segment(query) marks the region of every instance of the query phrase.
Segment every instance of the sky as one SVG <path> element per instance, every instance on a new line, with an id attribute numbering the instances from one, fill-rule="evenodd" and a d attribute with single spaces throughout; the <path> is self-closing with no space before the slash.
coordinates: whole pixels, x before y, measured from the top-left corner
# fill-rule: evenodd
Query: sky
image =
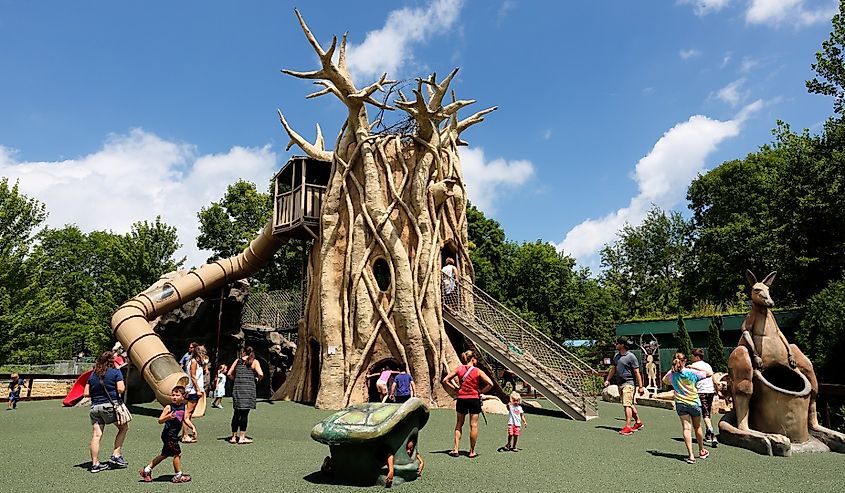
<path id="1" fill-rule="evenodd" d="M 297 4 L 317 39 L 327 47 L 333 36 L 349 32 L 349 66 L 358 88 L 370 84 L 386 71 L 391 79 L 408 81 L 461 68 L 452 85 L 458 98 L 478 100 L 462 116 L 494 105 L 499 108 L 462 136 L 470 144 L 460 150 L 469 197 L 486 215 L 499 221 L 511 241 L 547 241 L 595 272 L 600 264 L 599 252 L 625 224 L 638 225 L 653 205 L 687 214 L 686 189 L 694 177 L 728 160 L 740 159 L 770 142 L 777 119 L 817 133 L 832 110 L 832 100 L 807 93 L 803 82 L 811 77 L 814 55 L 828 35 L 837 0 L 693 0 L 572 2 L 515 0 L 371 0 L 367 2 L 208 1 L 84 2 L 0 0 L 0 175 L 18 182 L 22 192 L 47 204 L 49 227 L 75 224 L 84 230 L 128 231 L 134 222 L 161 218 L 177 228 L 188 267 L 203 263 L 209 253 L 196 248 L 197 212 L 222 197 L 228 185 L 241 178 L 253 182 L 263 191 L 272 176 L 298 150 L 284 151 L 288 141 L 275 113 L 280 108 L 293 128 L 313 141 L 317 124 L 331 146 L 345 117 L 345 108 L 330 96 L 305 100 L 314 89 L 311 83 L 282 74 L 280 69 L 315 70 L 318 62 L 292 11 Z"/>

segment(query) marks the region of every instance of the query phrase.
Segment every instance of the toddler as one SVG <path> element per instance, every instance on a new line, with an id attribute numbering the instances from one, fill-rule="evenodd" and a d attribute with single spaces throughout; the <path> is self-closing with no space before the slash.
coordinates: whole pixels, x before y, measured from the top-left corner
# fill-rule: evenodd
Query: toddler
<path id="1" fill-rule="evenodd" d="M 227 365 L 223 364 L 224 365 L 220 365 L 216 381 L 216 386 L 214 390 L 214 395 L 215 399 L 211 407 L 215 408 L 222 409 L 222 399 L 225 395 L 226 373 L 228 369 Z"/>
<path id="2" fill-rule="evenodd" d="M 521 450 L 517 447 L 517 443 L 521 430 L 523 426 L 527 427 L 527 423 L 521 403 L 521 397 L 519 393 L 515 391 L 511 393 L 509 405 L 507 405 L 508 411 L 508 433 L 507 444 L 499 449 L 499 451 L 509 451 L 518 452 Z"/>

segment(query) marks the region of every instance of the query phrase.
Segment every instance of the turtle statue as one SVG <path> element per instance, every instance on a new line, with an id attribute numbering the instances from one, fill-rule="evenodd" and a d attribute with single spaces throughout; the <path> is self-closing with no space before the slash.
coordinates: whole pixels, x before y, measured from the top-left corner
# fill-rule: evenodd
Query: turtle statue
<path id="1" fill-rule="evenodd" d="M 315 426 L 311 432 L 312 439 L 329 446 L 331 456 L 324 461 L 322 470 L 324 474 L 329 474 L 339 483 L 362 486 L 399 484 L 416 479 L 421 468 L 421 459 L 417 451 L 419 429 L 423 428 L 429 417 L 429 409 L 420 398 L 412 398 L 402 404 L 384 403 L 367 403 L 352 405 L 329 416 Z M 394 477 L 389 479 L 387 461 L 388 456 L 393 456 Z"/>

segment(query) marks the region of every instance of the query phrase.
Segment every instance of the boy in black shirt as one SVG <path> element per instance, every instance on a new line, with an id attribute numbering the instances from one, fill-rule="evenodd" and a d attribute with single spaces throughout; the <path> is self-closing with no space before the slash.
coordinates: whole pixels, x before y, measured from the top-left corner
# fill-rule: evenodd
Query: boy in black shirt
<path id="1" fill-rule="evenodd" d="M 191 476 L 182 473 L 181 464 L 181 448 L 179 442 L 179 436 L 185 414 L 185 397 L 186 391 L 184 386 L 175 386 L 171 392 L 172 404 L 165 406 L 158 420 L 159 424 L 165 424 L 161 436 L 163 446 L 160 454 L 155 457 L 149 465 L 141 469 L 139 473 L 144 482 L 152 482 L 151 470 L 168 457 L 172 457 L 175 476 L 170 480 L 174 483 L 183 483 L 191 481 Z"/>

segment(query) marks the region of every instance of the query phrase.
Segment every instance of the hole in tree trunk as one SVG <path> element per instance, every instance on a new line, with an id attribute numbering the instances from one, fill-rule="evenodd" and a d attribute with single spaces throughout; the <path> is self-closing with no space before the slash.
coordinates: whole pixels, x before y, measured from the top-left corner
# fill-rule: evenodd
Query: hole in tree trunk
<path id="1" fill-rule="evenodd" d="M 391 357 L 382 359 L 376 362 L 369 367 L 367 374 L 372 374 L 379 373 L 386 368 L 392 371 L 399 371 L 400 365 L 399 361 L 396 359 Z M 379 402 L 381 401 L 376 383 L 378 379 L 378 375 L 371 377 L 367 380 L 368 397 L 368 401 L 373 402 Z M 391 376 L 388 382 L 388 389 L 390 389 L 393 382 L 394 375 Z"/>
<path id="2" fill-rule="evenodd" d="M 377 258 L 373 264 L 373 272 L 377 285 L 382 292 L 386 292 L 390 288 L 391 282 L 391 278 L 389 266 L 387 262 L 384 258 Z"/>

